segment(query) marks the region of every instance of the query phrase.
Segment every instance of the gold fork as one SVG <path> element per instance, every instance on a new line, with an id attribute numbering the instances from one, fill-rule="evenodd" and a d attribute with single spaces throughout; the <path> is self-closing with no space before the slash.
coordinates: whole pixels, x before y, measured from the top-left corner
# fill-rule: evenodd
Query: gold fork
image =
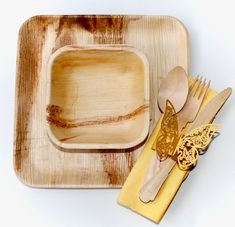
<path id="1" fill-rule="evenodd" d="M 196 117 L 201 105 L 207 91 L 210 85 L 210 80 L 207 84 L 205 78 L 202 83 L 203 77 L 198 76 L 190 87 L 188 95 L 187 100 L 182 110 L 177 114 L 178 120 L 178 128 L 179 132 L 189 123 L 193 122 Z M 152 176 L 141 188 L 139 193 L 140 199 L 144 202 L 148 202 L 154 200 L 157 194 L 168 175 L 171 170 L 176 163 L 175 161 L 168 157 L 165 161 L 160 162 L 160 164 L 156 170 L 154 174 L 149 172 L 146 174 L 151 174 Z"/>

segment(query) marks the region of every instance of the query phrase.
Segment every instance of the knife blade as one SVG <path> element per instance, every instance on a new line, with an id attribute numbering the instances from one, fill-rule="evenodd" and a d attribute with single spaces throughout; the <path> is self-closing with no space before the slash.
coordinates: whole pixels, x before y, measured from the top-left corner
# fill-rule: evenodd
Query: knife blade
<path id="1" fill-rule="evenodd" d="M 212 122 L 215 117 L 227 100 L 231 94 L 232 92 L 232 88 L 228 87 L 221 92 L 216 95 L 215 97 L 210 100 L 202 110 L 203 111 L 199 112 L 193 123 L 187 128 L 186 134 L 187 134 L 192 130 L 204 124 L 207 124 Z"/>

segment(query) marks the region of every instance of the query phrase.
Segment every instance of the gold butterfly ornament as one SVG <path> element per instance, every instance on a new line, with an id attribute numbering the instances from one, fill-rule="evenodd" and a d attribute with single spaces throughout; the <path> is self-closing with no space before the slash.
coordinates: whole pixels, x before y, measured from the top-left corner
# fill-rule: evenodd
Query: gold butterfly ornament
<path id="1" fill-rule="evenodd" d="M 160 130 L 157 136 L 156 142 L 154 143 L 152 148 L 158 153 L 158 158 L 162 161 L 169 157 L 176 161 L 180 169 L 185 171 L 190 169 L 195 166 L 199 155 L 201 151 L 206 149 L 212 140 L 213 137 L 218 130 L 220 126 L 217 124 L 206 124 L 196 128 L 191 131 L 186 135 L 185 135 L 184 131 L 179 133 L 178 130 L 178 119 L 173 106 L 169 100 L 167 100 L 166 105 L 165 113 L 162 119 L 161 126 Z"/>

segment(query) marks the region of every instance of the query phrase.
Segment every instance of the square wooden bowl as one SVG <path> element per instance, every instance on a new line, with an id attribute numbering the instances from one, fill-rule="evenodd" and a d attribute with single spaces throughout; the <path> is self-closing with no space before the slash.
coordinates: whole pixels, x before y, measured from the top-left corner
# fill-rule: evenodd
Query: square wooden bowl
<path id="1" fill-rule="evenodd" d="M 59 49 L 51 56 L 48 66 L 48 73 L 49 97 L 47 110 L 48 114 L 48 134 L 52 142 L 59 147 L 67 149 L 121 149 L 134 147 L 139 144 L 147 137 L 149 126 L 149 81 L 148 62 L 144 54 L 139 51 L 135 48 L 122 45 L 93 45 L 89 46 L 66 46 Z"/>

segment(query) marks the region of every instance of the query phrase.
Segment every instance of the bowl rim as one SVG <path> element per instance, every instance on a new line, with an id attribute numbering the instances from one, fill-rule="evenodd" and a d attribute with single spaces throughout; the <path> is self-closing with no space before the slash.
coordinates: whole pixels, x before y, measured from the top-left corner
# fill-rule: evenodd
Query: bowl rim
<path id="1" fill-rule="evenodd" d="M 47 133 L 50 141 L 56 146 L 63 149 L 73 150 L 80 149 L 126 149 L 134 147 L 139 145 L 145 140 L 148 135 L 149 131 L 150 120 L 149 101 L 150 94 L 149 89 L 149 63 L 144 53 L 135 47 L 124 44 L 100 44 L 96 45 L 92 44 L 93 45 L 67 45 L 60 48 L 55 51 L 50 57 L 47 64 L 46 76 L 47 78 L 47 90 L 46 88 L 47 96 L 46 94 L 47 99 L 46 106 L 50 105 L 51 95 L 51 69 L 55 60 L 63 53 L 67 51 L 94 50 L 112 50 L 116 51 L 119 50 L 123 50 L 131 52 L 136 54 L 140 58 L 144 65 L 144 103 L 147 107 L 144 112 L 144 120 L 143 129 L 140 134 L 137 138 L 130 142 L 116 143 L 68 143 L 58 140 L 51 128 L 51 125 L 46 121 L 47 127 Z"/>

